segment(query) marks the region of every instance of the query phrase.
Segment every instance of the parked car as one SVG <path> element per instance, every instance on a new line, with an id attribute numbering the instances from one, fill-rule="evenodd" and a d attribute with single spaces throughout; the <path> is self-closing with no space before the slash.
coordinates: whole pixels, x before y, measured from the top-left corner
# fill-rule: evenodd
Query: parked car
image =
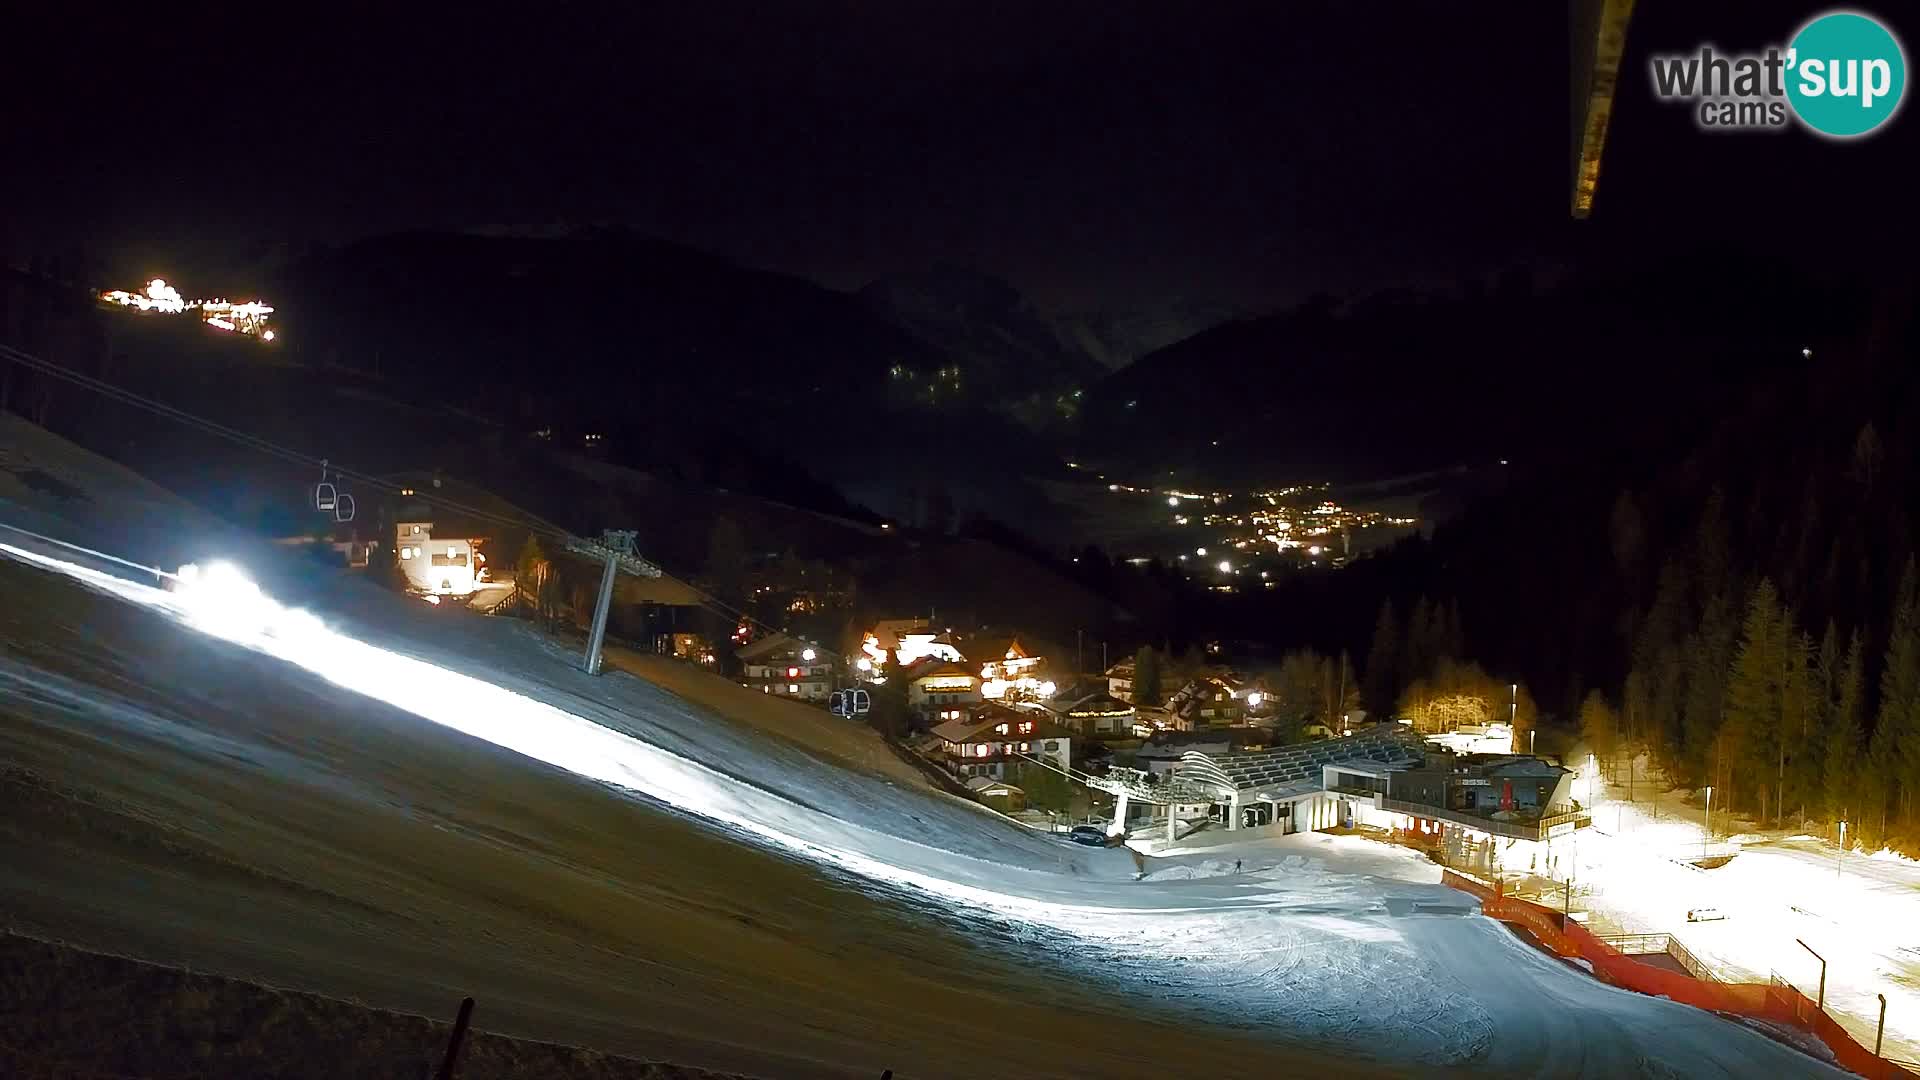
<path id="1" fill-rule="evenodd" d="M 1714 907 L 1702 907 L 1691 909 L 1687 913 L 1687 922 L 1702 922 L 1723 920 L 1727 918 L 1726 912 Z"/>
<path id="2" fill-rule="evenodd" d="M 1067 837 L 1070 841 L 1090 846 L 1105 846 L 1109 843 L 1105 830 L 1100 827 L 1091 825 L 1078 825 L 1069 830 Z"/>

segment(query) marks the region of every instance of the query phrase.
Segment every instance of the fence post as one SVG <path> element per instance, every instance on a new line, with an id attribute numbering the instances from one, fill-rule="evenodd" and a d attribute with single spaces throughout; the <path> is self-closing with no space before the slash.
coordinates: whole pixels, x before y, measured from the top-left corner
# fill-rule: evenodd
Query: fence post
<path id="1" fill-rule="evenodd" d="M 449 1040 L 446 1052 L 435 1080 L 452 1080 L 458 1056 L 468 1032 L 471 1017 L 475 1004 L 473 997 L 466 997 L 461 1004 Z"/>
<path id="2" fill-rule="evenodd" d="M 1882 1053 L 1882 1043 L 1884 1032 L 1884 1023 L 1886 1008 L 1886 997 L 1882 993 L 1877 995 L 1879 1002 L 1879 1016 L 1876 1034 L 1876 1042 L 1874 1052 L 1876 1057 L 1880 1057 Z"/>
<path id="3" fill-rule="evenodd" d="M 1817 1008 L 1824 1012 L 1824 991 L 1826 978 L 1827 963 L 1823 957 L 1800 939 L 1796 939 L 1796 943 L 1817 959 L 1820 963 L 1820 970 Z"/>

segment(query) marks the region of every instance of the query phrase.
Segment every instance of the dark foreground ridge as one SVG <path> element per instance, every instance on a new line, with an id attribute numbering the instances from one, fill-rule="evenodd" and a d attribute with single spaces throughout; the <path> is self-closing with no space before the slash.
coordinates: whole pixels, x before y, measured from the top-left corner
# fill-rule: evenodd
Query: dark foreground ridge
<path id="1" fill-rule="evenodd" d="M 436 1020 L 366 1007 L 355 1003 L 76 949 L 19 935 L 0 933 L 0 1075 L 26 1080 L 269 1076 L 289 1078 L 388 1077 L 404 1080 L 435 1075 L 445 1051 L 458 1001 L 449 1000 L 447 1020 Z M 503 1078 L 567 1078 L 571 1080 L 745 1080 L 739 1076 L 601 1054 L 588 1050 L 484 1032 L 487 1004 L 480 1002 L 456 1064 L 459 1080 Z"/>

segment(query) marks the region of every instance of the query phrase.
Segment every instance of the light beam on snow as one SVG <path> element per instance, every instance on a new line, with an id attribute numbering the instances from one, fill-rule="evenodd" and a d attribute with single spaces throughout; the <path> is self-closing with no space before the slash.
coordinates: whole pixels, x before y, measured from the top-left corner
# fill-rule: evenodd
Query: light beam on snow
<path id="1" fill-rule="evenodd" d="M 681 810 L 738 828 L 789 850 L 875 880 L 910 886 L 948 899 L 1083 932 L 1089 915 L 1146 915 L 1142 909 L 1112 909 L 1061 904 L 986 889 L 894 865 L 854 851 L 802 838 L 741 811 L 738 782 L 709 768 L 525 695 L 357 640 L 327 626 L 312 613 L 280 605 L 230 562 L 182 567 L 170 592 L 2 543 L 0 551 L 72 577 L 127 600 L 164 612 L 197 630 L 300 667 L 336 684 L 452 729 L 579 775 L 641 793 Z M 796 814 L 805 810 L 780 798 Z M 779 798 L 757 788 L 758 797 Z"/>

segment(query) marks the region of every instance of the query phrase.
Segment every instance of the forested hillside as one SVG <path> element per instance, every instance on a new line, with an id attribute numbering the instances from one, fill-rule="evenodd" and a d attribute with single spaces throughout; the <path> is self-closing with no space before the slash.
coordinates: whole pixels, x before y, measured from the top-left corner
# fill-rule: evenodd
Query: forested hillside
<path id="1" fill-rule="evenodd" d="M 1636 432 L 1620 453 L 1536 481 L 1355 572 L 1351 595 L 1386 595 L 1406 610 L 1420 593 L 1460 606 L 1462 648 L 1498 674 L 1480 682 L 1528 684 L 1560 725 L 1580 723 L 1602 748 L 1644 743 L 1683 784 L 1716 787 L 1715 801 L 1769 820 L 1849 821 L 1861 842 L 1920 851 L 1920 583 L 1915 579 L 1916 525 L 1920 520 L 1920 351 L 1910 284 L 1878 287 L 1853 331 L 1790 344 L 1799 362 L 1723 383 L 1717 421 Z M 1367 672 L 1371 701 L 1408 708 L 1407 688 L 1431 665 L 1397 660 L 1393 673 Z M 1376 628 L 1374 652 L 1406 638 L 1417 618 Z"/>

